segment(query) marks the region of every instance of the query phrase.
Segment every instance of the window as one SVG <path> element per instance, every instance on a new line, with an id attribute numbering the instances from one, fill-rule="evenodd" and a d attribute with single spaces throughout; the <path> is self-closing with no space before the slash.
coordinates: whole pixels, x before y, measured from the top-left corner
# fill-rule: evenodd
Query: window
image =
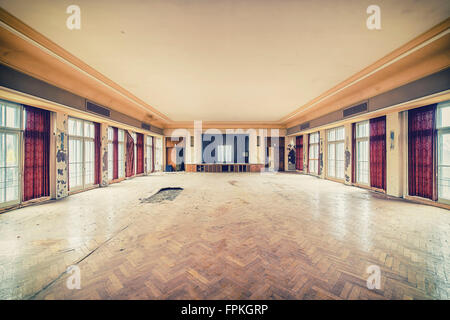
<path id="1" fill-rule="evenodd" d="M 69 186 L 71 190 L 81 189 L 94 184 L 95 174 L 95 142 L 94 144 L 95 133 L 94 122 L 86 121 L 80 119 L 70 118 L 68 123 L 69 127 L 68 135 L 69 133 Z"/>
<path id="2" fill-rule="evenodd" d="M 327 130 L 327 140 L 328 148 L 327 157 L 328 161 L 327 172 L 328 177 L 333 177 L 339 179 L 344 179 L 344 162 L 345 152 L 344 148 L 345 130 L 344 126 L 343 127 L 335 128 Z"/>
<path id="3" fill-rule="evenodd" d="M 311 133 L 309 136 L 309 172 L 315 174 L 319 174 L 319 132 L 314 132 L 316 133 Z"/>
<path id="4" fill-rule="evenodd" d="M 16 204 L 20 202 L 19 192 L 21 185 L 19 177 L 20 169 L 20 141 L 22 134 L 21 130 L 23 127 L 23 109 L 21 105 L 0 100 L 0 205 L 2 207 Z"/>
<path id="5" fill-rule="evenodd" d="M 369 121 L 364 121 L 362 122 L 356 123 L 356 182 L 362 184 L 369 185 Z"/>
<path id="6" fill-rule="evenodd" d="M 233 161 L 233 146 L 231 145 L 218 145 L 217 148 L 218 155 L 217 160 L 218 163 L 232 163 Z"/>
<path id="7" fill-rule="evenodd" d="M 156 138 L 155 153 L 155 171 L 161 171 L 162 169 L 163 158 L 162 149 L 162 139 L 160 138 Z"/>
<path id="8" fill-rule="evenodd" d="M 113 180 L 114 166 L 114 128 L 112 127 L 108 127 L 108 180 L 111 181 Z"/>
<path id="9" fill-rule="evenodd" d="M 124 130 L 122 129 L 118 129 L 118 177 L 120 178 L 124 178 L 125 176 L 125 150 L 124 143 L 125 139 Z"/>
<path id="10" fill-rule="evenodd" d="M 437 105 L 437 116 L 438 160 L 437 167 L 438 175 L 438 201 L 443 202 L 450 203 L 450 100 Z"/>
<path id="11" fill-rule="evenodd" d="M 149 173 L 153 171 L 153 137 L 151 136 L 146 136 L 146 152 L 147 156 L 146 158 L 147 166 L 146 164 L 147 170 L 148 174 Z"/>
<path id="12" fill-rule="evenodd" d="M 131 132 L 131 136 L 133 140 L 134 144 L 133 143 L 134 153 L 134 160 L 133 158 L 134 164 L 134 171 L 131 176 L 136 175 L 137 171 L 137 136 L 135 132 Z"/>

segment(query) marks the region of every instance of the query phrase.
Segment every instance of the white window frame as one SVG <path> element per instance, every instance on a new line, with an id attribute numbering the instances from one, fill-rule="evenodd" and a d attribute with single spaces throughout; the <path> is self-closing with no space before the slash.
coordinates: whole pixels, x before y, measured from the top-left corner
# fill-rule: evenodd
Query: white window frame
<path id="1" fill-rule="evenodd" d="M 114 128 L 112 127 L 108 127 L 108 133 L 107 131 L 108 141 L 108 181 L 112 181 L 114 176 Z"/>
<path id="2" fill-rule="evenodd" d="M 320 145 L 320 135 L 318 131 L 317 132 L 311 133 L 309 134 L 308 141 L 308 173 L 315 175 L 319 175 Z M 313 156 L 317 153 L 317 159 L 316 157 L 312 158 L 311 156 L 314 152 Z"/>
<path id="3" fill-rule="evenodd" d="M 327 177 L 328 177 L 340 180 L 345 180 L 345 126 L 328 129 L 327 132 Z M 338 146 L 342 146 L 342 159 L 338 159 Z M 338 169 L 340 166 L 342 169 L 342 176 L 338 176 Z M 337 137 L 339 133 L 343 133 L 341 137 Z M 333 169 L 333 172 L 330 170 Z"/>
<path id="4" fill-rule="evenodd" d="M 152 159 L 153 155 L 153 149 L 152 151 L 153 145 L 153 137 L 149 135 L 147 135 L 146 138 L 146 169 L 147 173 L 151 173 L 153 170 L 153 163 Z"/>
<path id="5" fill-rule="evenodd" d="M 69 117 L 69 127 L 71 122 L 71 121 L 80 122 L 81 124 L 81 135 L 74 133 L 70 133 L 70 126 L 68 131 L 69 157 L 69 182 L 70 192 L 74 191 L 83 190 L 94 185 L 95 181 L 95 126 L 94 122 L 73 117 Z M 81 185 L 72 186 L 71 183 L 70 173 L 74 171 L 70 169 L 71 162 L 70 141 L 81 141 L 81 167 L 82 172 Z M 93 155 L 92 166 L 92 183 L 86 181 L 87 170 L 86 151 L 86 146 L 88 142 L 93 144 L 94 148 L 93 151 Z M 93 125 L 93 133 L 91 137 L 90 134 L 86 129 L 86 125 Z"/>
<path id="6" fill-rule="evenodd" d="M 155 171 L 162 171 L 163 161 L 163 143 L 162 138 L 158 137 L 156 137 L 154 142 L 155 144 Z"/>
<path id="7" fill-rule="evenodd" d="M 437 184 L 438 202 L 450 204 L 450 198 L 444 198 L 442 194 L 442 184 L 444 180 L 450 189 L 450 177 L 443 177 L 443 168 L 450 170 L 450 164 L 442 164 L 443 154 L 443 135 L 450 135 L 450 123 L 444 124 L 443 121 L 443 109 L 450 110 L 450 101 L 446 101 L 438 104 L 436 109 L 437 139 L 438 154 L 437 161 Z"/>
<path id="8" fill-rule="evenodd" d="M 3 157 L 4 165 L 0 170 L 4 170 L 4 180 L 0 182 L 2 185 L 0 192 L 3 192 L 4 202 L 0 202 L 0 208 L 3 208 L 16 205 L 22 202 L 22 198 L 23 172 L 22 174 L 23 166 L 23 134 L 25 117 L 24 114 L 24 109 L 22 105 L 0 99 L 0 131 L 5 139 L 7 135 L 12 135 L 16 137 L 17 141 L 16 149 L 17 168 L 17 185 L 15 186 L 17 189 L 17 198 L 6 202 L 7 179 L 7 169 L 16 167 L 16 166 L 7 166 L 7 153 L 3 154 L 0 154 Z M 18 126 L 8 126 L 8 114 L 6 111 L 7 108 L 14 108 L 19 116 L 18 122 Z M 4 145 L 6 149 L 6 140 Z M 2 179 L 0 175 L 0 180 Z"/>
<path id="9" fill-rule="evenodd" d="M 355 140 L 356 146 L 355 150 L 356 152 L 355 158 L 356 162 L 355 166 L 356 174 L 356 184 L 370 186 L 370 123 L 368 119 L 364 121 L 358 122 L 355 124 L 356 128 L 356 135 Z M 367 151 L 366 149 L 367 157 L 367 161 L 359 159 L 360 143 L 367 142 Z M 367 181 L 363 180 L 360 173 L 360 168 L 364 162 L 367 162 Z M 359 126 L 367 126 L 367 131 L 360 135 Z"/>
<path id="10" fill-rule="evenodd" d="M 118 129 L 118 179 L 125 178 L 125 160 L 126 162 L 125 155 L 125 130 L 123 129 Z"/>
<path id="11" fill-rule="evenodd" d="M 137 134 L 134 132 L 130 132 L 133 140 L 134 142 L 133 146 L 134 148 L 134 171 L 133 176 L 136 176 L 137 172 Z"/>

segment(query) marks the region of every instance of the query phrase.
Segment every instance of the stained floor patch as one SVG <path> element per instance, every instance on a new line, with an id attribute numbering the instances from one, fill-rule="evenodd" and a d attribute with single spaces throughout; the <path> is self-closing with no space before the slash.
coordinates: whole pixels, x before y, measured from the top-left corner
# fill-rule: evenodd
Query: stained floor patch
<path id="1" fill-rule="evenodd" d="M 183 189 L 184 188 L 176 187 L 170 187 L 166 188 L 161 189 L 156 193 L 149 197 L 142 199 L 141 198 L 141 203 L 157 203 L 161 202 L 165 200 L 172 201 L 180 194 Z"/>

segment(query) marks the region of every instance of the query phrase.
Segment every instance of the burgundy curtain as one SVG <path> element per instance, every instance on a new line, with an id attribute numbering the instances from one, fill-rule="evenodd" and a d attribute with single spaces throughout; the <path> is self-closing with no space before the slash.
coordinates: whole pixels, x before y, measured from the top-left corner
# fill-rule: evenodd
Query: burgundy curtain
<path id="1" fill-rule="evenodd" d="M 303 170 L 303 136 L 297 136 L 296 139 L 296 170 Z"/>
<path id="2" fill-rule="evenodd" d="M 409 195 L 437 200 L 436 189 L 436 134 L 435 123 L 436 105 L 431 105 L 425 107 L 409 110 L 408 115 L 408 147 Z"/>
<path id="3" fill-rule="evenodd" d="M 101 143 L 100 124 L 98 123 L 94 123 L 95 132 L 94 141 L 94 151 L 95 155 L 94 170 L 94 184 L 100 184 L 101 180 L 100 174 L 101 170 L 100 164 L 101 166 L 100 155 Z"/>
<path id="4" fill-rule="evenodd" d="M 130 132 L 126 131 L 126 147 L 127 151 L 126 158 L 126 177 L 130 177 L 134 175 L 135 168 L 134 167 L 134 141 L 132 137 L 129 133 Z"/>
<path id="5" fill-rule="evenodd" d="M 152 172 L 156 171 L 155 170 L 155 140 L 153 136 L 151 137 L 152 141 Z"/>
<path id="6" fill-rule="evenodd" d="M 136 135 L 137 139 L 136 143 L 137 159 L 137 166 L 136 170 L 137 174 L 140 174 L 144 172 L 144 143 L 143 134 L 137 133 Z"/>
<path id="7" fill-rule="evenodd" d="M 351 165 L 352 169 L 352 183 L 356 183 L 356 123 L 352 123 L 352 161 Z"/>
<path id="8" fill-rule="evenodd" d="M 49 153 L 50 131 L 50 112 L 33 107 L 25 106 L 26 121 L 24 135 L 24 153 L 25 157 L 24 162 L 24 189 L 23 200 L 25 201 L 46 196 L 49 196 Z"/>
<path id="9" fill-rule="evenodd" d="M 386 117 L 382 116 L 374 119 L 370 119 L 370 136 L 369 140 L 370 146 L 370 180 L 371 186 L 380 189 L 386 190 Z"/>
<path id="10" fill-rule="evenodd" d="M 118 128 L 114 127 L 113 130 L 113 179 L 118 179 L 118 160 L 119 162 L 118 155 Z"/>

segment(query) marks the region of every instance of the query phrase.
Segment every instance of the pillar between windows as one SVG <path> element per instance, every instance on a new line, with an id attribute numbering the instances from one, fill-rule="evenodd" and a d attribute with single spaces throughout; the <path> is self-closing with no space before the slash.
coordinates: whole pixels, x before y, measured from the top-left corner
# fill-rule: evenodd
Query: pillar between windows
<path id="1" fill-rule="evenodd" d="M 345 179 L 344 183 L 348 185 L 352 185 L 352 163 L 353 159 L 352 150 L 352 142 L 353 144 L 352 137 L 352 123 L 348 123 L 344 125 L 345 129 L 345 152 L 344 171 Z"/>
<path id="2" fill-rule="evenodd" d="M 54 128 L 54 134 L 55 152 L 53 153 L 55 157 L 55 165 L 54 186 L 52 189 L 52 195 L 51 193 L 53 199 L 60 199 L 64 198 L 68 196 L 68 115 L 61 112 L 53 113 L 54 119 L 53 123 L 55 127 Z"/>

